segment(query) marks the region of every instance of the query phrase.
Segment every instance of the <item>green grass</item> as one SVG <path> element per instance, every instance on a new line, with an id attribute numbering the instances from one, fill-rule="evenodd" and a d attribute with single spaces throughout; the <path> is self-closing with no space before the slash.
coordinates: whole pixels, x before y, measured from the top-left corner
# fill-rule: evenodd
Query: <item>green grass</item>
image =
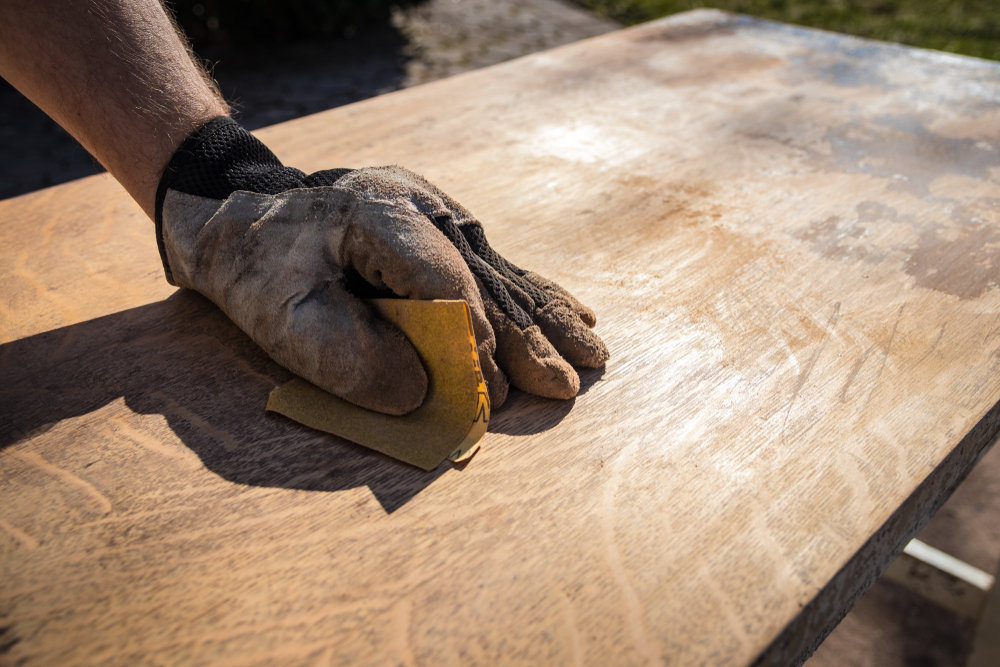
<path id="1" fill-rule="evenodd" d="M 706 0 L 702 1 L 678 0 L 576 0 L 584 7 L 627 24 L 637 23 L 677 12 L 700 7 L 710 7 L 865 37 L 986 58 L 1000 61 L 1000 0 Z"/>

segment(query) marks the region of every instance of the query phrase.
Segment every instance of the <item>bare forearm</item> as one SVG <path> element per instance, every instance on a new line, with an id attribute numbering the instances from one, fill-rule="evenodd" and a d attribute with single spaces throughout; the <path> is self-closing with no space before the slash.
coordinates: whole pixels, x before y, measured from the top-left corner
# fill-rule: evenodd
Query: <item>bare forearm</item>
<path id="1" fill-rule="evenodd" d="M 155 192 L 161 172 L 179 144 L 196 128 L 214 116 L 228 114 L 228 108 L 177 34 L 172 21 L 158 0 L 5 0 L 0 3 L 0 74 L 66 129 L 106 167 L 151 217 L 153 213 Z"/>

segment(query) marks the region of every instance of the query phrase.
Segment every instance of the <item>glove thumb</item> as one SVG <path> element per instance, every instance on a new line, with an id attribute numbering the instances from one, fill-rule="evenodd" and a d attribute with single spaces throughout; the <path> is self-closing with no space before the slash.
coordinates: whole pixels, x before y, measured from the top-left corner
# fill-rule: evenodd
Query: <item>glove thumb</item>
<path id="1" fill-rule="evenodd" d="M 414 348 L 401 331 L 378 317 L 369 306 L 343 291 L 335 281 L 328 282 L 305 293 L 288 310 L 283 334 L 269 352 L 278 362 L 319 387 L 361 407 L 392 415 L 407 414 L 422 404 L 428 388 L 427 375 Z"/>

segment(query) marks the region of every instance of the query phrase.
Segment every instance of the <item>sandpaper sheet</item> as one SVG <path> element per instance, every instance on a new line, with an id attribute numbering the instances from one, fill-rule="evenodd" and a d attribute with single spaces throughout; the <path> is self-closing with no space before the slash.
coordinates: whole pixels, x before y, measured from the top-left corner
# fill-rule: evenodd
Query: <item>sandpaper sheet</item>
<path id="1" fill-rule="evenodd" d="M 340 436 L 399 460 L 426 470 L 432 470 L 445 460 L 464 461 L 478 450 L 478 442 L 486 431 L 490 414 L 490 405 L 486 386 L 481 372 L 468 305 L 462 300 L 442 300 L 374 299 L 369 302 L 383 318 L 397 326 L 410 340 L 421 359 L 429 379 L 427 396 L 423 404 L 408 415 L 392 416 L 358 407 L 324 391 L 304 380 L 297 378 L 273 390 L 266 408 L 313 428 Z"/>

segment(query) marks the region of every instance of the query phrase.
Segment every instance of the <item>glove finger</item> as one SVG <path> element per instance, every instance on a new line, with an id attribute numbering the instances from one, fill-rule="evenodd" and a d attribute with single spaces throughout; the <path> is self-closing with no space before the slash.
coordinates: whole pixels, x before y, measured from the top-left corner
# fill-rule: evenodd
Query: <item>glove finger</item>
<path id="1" fill-rule="evenodd" d="M 378 318 L 369 307 L 340 289 L 335 281 L 329 281 L 296 298 L 286 306 L 284 322 L 278 321 L 278 335 L 268 337 L 270 345 L 264 345 L 271 356 L 294 372 L 323 389 L 359 406 L 393 415 L 405 414 L 419 407 L 425 398 L 428 384 L 426 373 L 412 344 L 398 329 Z"/>
<path id="2" fill-rule="evenodd" d="M 341 260 L 344 266 L 349 266 L 368 282 L 378 287 L 385 286 L 399 296 L 417 299 L 462 299 L 469 305 L 482 373 L 490 394 L 491 405 L 496 409 L 507 399 L 508 380 L 495 362 L 496 340 L 492 326 L 485 313 L 479 287 L 460 253 L 424 215 L 396 207 L 372 205 L 362 213 L 364 217 L 346 231 L 341 246 Z"/>
<path id="3" fill-rule="evenodd" d="M 536 324 L 522 330 L 500 310 L 492 299 L 484 299 L 484 308 L 492 326 L 497 341 L 496 360 L 514 386 L 524 391 L 548 398 L 565 399 L 572 398 L 578 393 L 580 381 L 576 371 L 559 354 L 544 336 Z"/>
<path id="4" fill-rule="evenodd" d="M 499 408 L 506 400 L 509 389 L 509 382 L 502 370 L 498 367 L 494 358 L 496 350 L 496 339 L 492 328 L 485 315 L 481 302 L 477 302 L 474 309 L 472 304 L 469 304 L 473 322 L 474 333 L 477 341 L 477 352 L 480 364 L 480 370 L 487 387 L 492 408 Z"/>
<path id="5" fill-rule="evenodd" d="M 516 286 L 510 292 L 506 287 L 512 281 L 499 273 L 472 250 L 466 238 L 449 215 L 431 217 L 434 225 L 451 244 L 469 270 L 479 288 L 485 312 L 497 340 L 496 357 L 499 367 L 503 369 L 512 383 L 525 391 L 552 398 L 569 398 L 577 394 L 579 387 L 579 379 L 576 373 L 544 337 L 538 327 L 533 324 L 527 308 L 534 309 L 534 300 Z"/>
<path id="6" fill-rule="evenodd" d="M 523 271 L 523 278 L 529 281 L 544 291 L 555 297 L 561 298 L 580 319 L 589 327 L 593 328 L 597 321 L 595 312 L 580 302 L 569 292 L 556 283 L 551 281 L 536 273 L 529 271 Z"/>
<path id="7" fill-rule="evenodd" d="M 480 365 L 488 391 L 492 410 L 502 406 L 505 402 L 507 398 L 509 390 L 509 383 L 507 378 L 503 372 L 497 365 L 492 353 L 484 353 L 482 343 L 478 346 Z"/>
<path id="8" fill-rule="evenodd" d="M 482 295 L 482 303 L 497 340 L 496 360 L 514 385 L 526 391 L 551 398 L 569 398 L 577 394 L 579 387 L 578 375 L 556 350 L 532 321 L 530 313 L 535 307 L 536 299 L 521 288 L 535 289 L 515 276 L 505 276 L 496 270 L 472 249 L 464 232 L 455 223 L 451 216 L 438 216 L 431 218 L 434 224 L 457 251 L 473 275 Z M 536 297 L 542 301 L 546 297 L 539 293 Z M 480 245 L 485 245 L 484 236 Z"/>
<path id="9" fill-rule="evenodd" d="M 377 202 L 366 202 L 360 208 L 355 219 L 346 229 L 340 243 L 340 266 L 352 269 L 374 287 L 386 287 L 401 297 L 419 299 L 464 299 L 474 311 L 481 299 L 474 279 L 458 251 L 424 215 L 416 211 Z M 477 335 L 487 333 L 488 325 L 483 332 L 477 329 Z M 481 324 L 489 325 L 483 316 Z"/>
<path id="10" fill-rule="evenodd" d="M 557 351 L 572 365 L 594 368 L 602 367 L 610 355 L 603 341 L 581 320 L 578 312 L 567 302 L 560 297 L 554 297 L 539 308 L 532 296 L 523 290 L 520 285 L 505 277 L 500 278 L 511 296 L 518 305 L 529 313 L 532 320 Z"/>
<path id="11" fill-rule="evenodd" d="M 593 368 L 598 368 L 604 365 L 609 357 L 608 349 L 602 340 L 582 320 L 577 312 L 561 299 L 554 299 L 533 313 L 533 318 L 541 331 L 559 353 L 572 365 Z"/>
<path id="12" fill-rule="evenodd" d="M 554 298 L 561 298 L 570 308 L 587 326 L 592 327 L 596 324 L 596 314 L 580 302 L 561 286 L 535 273 L 519 268 L 494 250 L 487 241 L 484 231 L 478 222 L 472 220 L 462 223 L 459 228 L 468 245 L 476 255 L 480 257 L 500 275 L 508 281 L 515 284 L 530 297 L 536 307 L 544 305 Z M 534 309 L 522 303 L 521 307 L 526 309 L 530 313 Z"/>

